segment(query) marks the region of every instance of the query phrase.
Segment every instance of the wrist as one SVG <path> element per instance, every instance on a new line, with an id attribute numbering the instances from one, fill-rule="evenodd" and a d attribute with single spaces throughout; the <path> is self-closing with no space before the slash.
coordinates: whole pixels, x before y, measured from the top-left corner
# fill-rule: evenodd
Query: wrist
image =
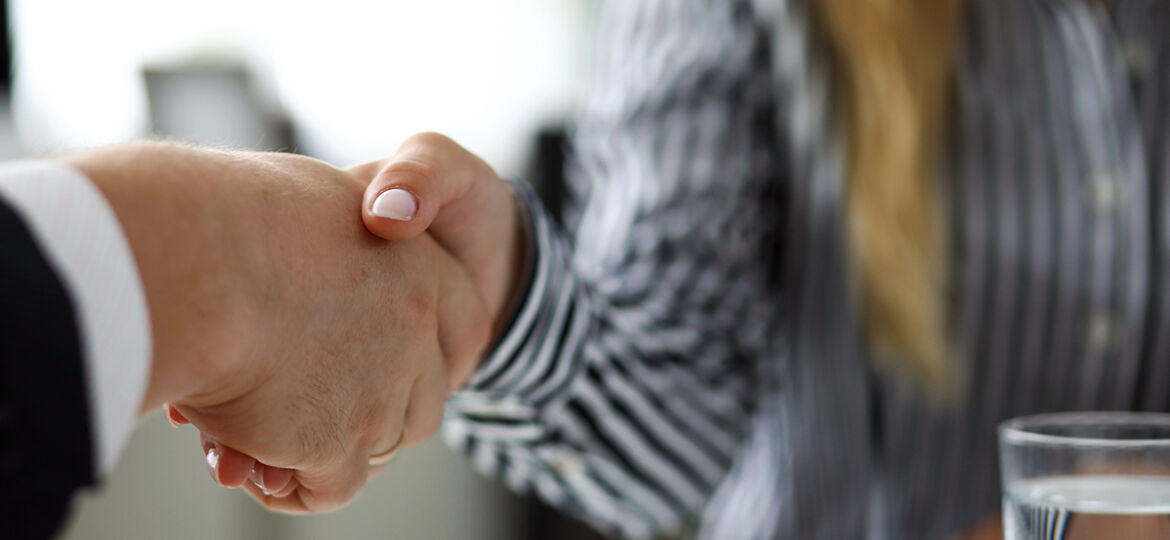
<path id="1" fill-rule="evenodd" d="M 231 282 L 231 273 L 225 272 L 223 252 L 234 235 L 215 234 L 226 218 L 214 202 L 222 196 L 215 176 L 207 171 L 207 153 L 196 149 L 161 143 L 140 143 L 80 153 L 66 158 L 66 162 L 86 175 L 109 202 L 131 247 L 147 298 L 153 347 L 148 389 L 139 410 L 144 414 L 165 403 L 212 391 L 225 370 L 226 356 L 205 353 L 218 350 L 224 352 L 233 338 L 222 331 L 239 325 L 223 323 L 241 314 L 238 290 Z"/>
<path id="2" fill-rule="evenodd" d="M 511 324 L 518 309 L 522 306 L 534 266 L 535 246 L 533 245 L 534 237 L 532 233 L 532 219 L 523 196 L 519 190 L 530 189 L 526 186 L 522 186 L 513 181 L 503 182 L 510 195 L 512 207 L 510 229 L 510 240 L 507 247 L 504 251 L 505 257 L 509 262 L 508 284 L 503 288 L 505 301 L 500 304 L 502 308 L 499 313 L 494 314 L 493 327 L 493 343 L 499 339 Z"/>

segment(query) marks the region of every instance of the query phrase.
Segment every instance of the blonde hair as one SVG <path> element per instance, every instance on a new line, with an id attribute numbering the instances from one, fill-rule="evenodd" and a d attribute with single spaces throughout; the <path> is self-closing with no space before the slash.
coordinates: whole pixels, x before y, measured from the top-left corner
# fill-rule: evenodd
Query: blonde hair
<path id="1" fill-rule="evenodd" d="M 949 394 L 956 379 L 949 348 L 948 310 L 945 301 L 948 267 L 939 178 L 952 91 L 960 0 L 815 0 L 816 10 L 833 52 L 838 85 L 837 101 L 849 133 L 846 208 L 849 253 L 859 288 L 859 313 L 872 356 L 882 366 L 911 374 L 928 389 Z"/>

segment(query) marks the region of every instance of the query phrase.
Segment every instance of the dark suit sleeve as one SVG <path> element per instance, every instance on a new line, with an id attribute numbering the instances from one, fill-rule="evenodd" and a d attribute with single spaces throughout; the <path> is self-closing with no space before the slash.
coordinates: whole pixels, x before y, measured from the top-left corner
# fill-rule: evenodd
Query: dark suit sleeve
<path id="1" fill-rule="evenodd" d="M 14 209 L 0 198 L 0 538 L 48 538 L 59 528 L 76 490 L 94 483 L 94 452 L 81 343 L 75 310 L 68 290 L 33 238 L 31 231 Z"/>

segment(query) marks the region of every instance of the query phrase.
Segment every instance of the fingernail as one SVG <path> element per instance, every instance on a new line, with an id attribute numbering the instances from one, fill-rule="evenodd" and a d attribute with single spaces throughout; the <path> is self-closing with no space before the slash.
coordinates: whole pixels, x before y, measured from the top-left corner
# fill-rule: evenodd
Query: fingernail
<path id="1" fill-rule="evenodd" d="M 259 465 L 258 465 L 252 469 L 250 475 L 250 480 L 266 495 L 273 495 L 266 487 L 263 480 L 263 472 Z"/>
<path id="2" fill-rule="evenodd" d="M 172 409 L 169 405 L 164 404 L 162 408 L 164 416 L 168 422 L 173 428 L 178 428 L 182 426 L 172 417 L 171 413 Z"/>
<path id="3" fill-rule="evenodd" d="M 402 221 L 409 221 L 413 218 L 418 206 L 417 200 L 414 195 L 404 189 L 394 188 L 383 192 L 374 201 L 371 210 L 375 216 Z"/>
<path id="4" fill-rule="evenodd" d="M 175 428 L 179 428 L 183 425 L 190 422 L 172 406 L 167 404 L 163 406 L 164 411 L 164 415 L 171 426 Z"/>
<path id="5" fill-rule="evenodd" d="M 218 448 L 212 446 L 211 448 L 207 449 L 206 458 L 207 465 L 210 475 L 217 484 L 220 484 L 218 477 L 218 463 L 220 456 Z"/>
<path id="6" fill-rule="evenodd" d="M 296 480 L 291 479 L 284 487 L 271 494 L 272 495 L 278 498 L 286 497 L 292 493 L 297 486 Z"/>

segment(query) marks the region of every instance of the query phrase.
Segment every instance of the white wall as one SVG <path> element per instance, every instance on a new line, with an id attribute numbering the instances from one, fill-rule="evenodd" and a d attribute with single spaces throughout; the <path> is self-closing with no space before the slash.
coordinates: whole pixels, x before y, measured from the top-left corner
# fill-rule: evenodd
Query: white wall
<path id="1" fill-rule="evenodd" d="M 259 74 L 275 105 L 285 108 L 303 129 L 304 152 L 342 165 L 372 159 L 392 151 L 405 136 L 421 130 L 445 131 L 505 171 L 520 165 L 526 136 L 536 124 L 565 117 L 573 108 L 578 90 L 585 78 L 584 59 L 587 0 L 202 0 L 195 2 L 161 0 L 11 0 L 17 76 L 13 94 L 17 130 L 30 151 L 41 152 L 119 142 L 146 134 L 150 125 L 139 71 L 143 65 L 198 61 L 243 61 Z"/>

